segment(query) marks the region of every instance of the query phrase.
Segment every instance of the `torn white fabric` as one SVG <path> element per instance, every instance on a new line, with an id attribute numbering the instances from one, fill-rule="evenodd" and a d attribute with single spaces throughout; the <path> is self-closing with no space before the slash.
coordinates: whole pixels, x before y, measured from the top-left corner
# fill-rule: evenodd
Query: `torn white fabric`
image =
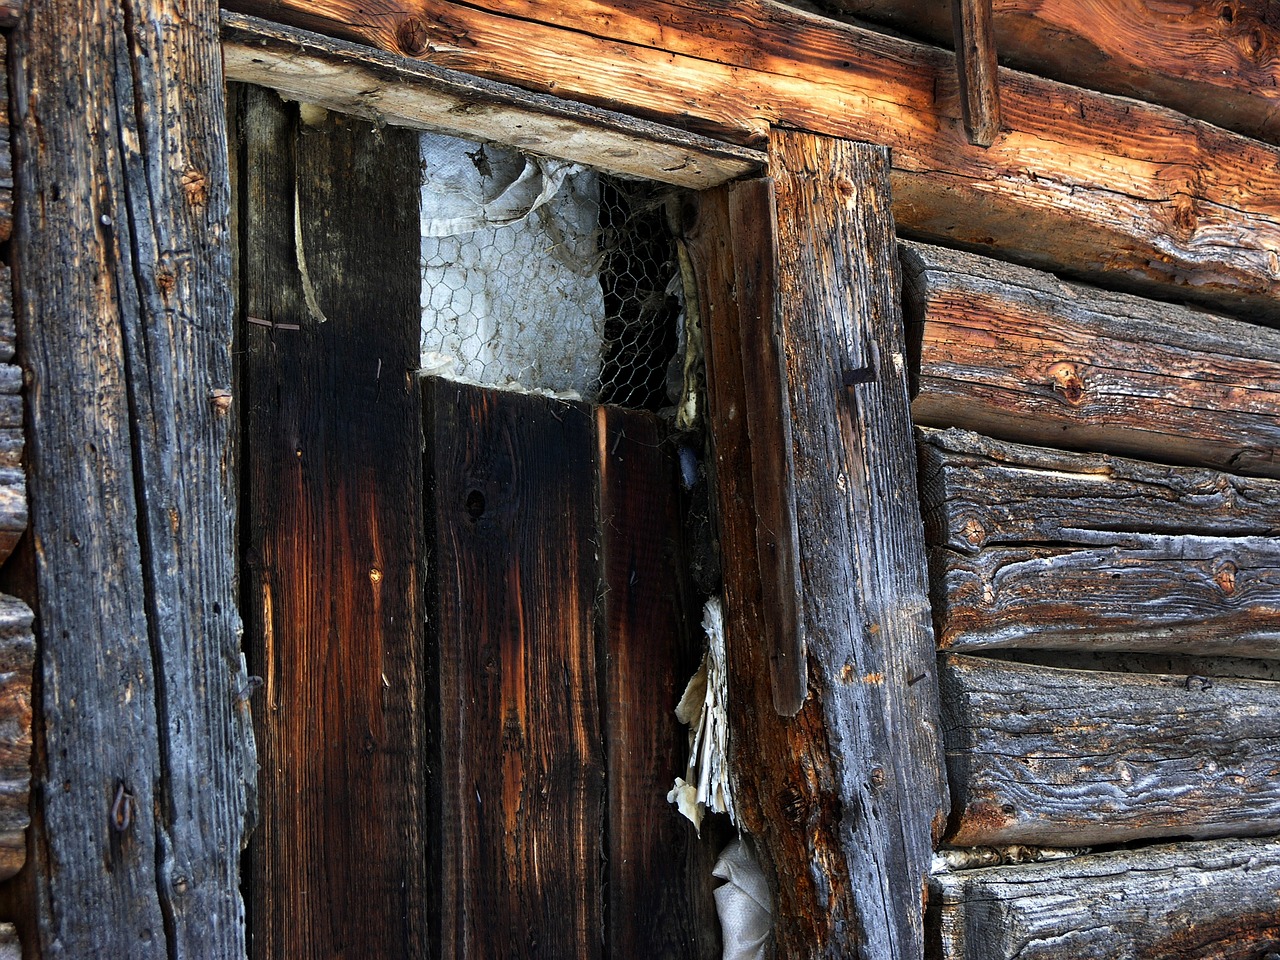
<path id="1" fill-rule="evenodd" d="M 762 870 L 748 844 L 738 837 L 726 847 L 713 869 L 713 876 L 728 881 L 714 891 L 722 932 L 723 960 L 763 960 L 772 925 L 772 899 Z"/>
<path id="2" fill-rule="evenodd" d="M 685 775 L 676 779 L 667 799 L 700 830 L 704 810 L 726 814 L 735 821 L 729 772 L 726 656 L 722 606 L 718 598 L 711 598 L 705 604 L 702 624 L 707 637 L 707 648 L 699 669 L 688 683 L 676 710 L 677 718 L 690 726 L 690 755 Z"/>
<path id="3" fill-rule="evenodd" d="M 422 301 L 422 370 L 493 386 L 530 388 L 592 396 L 599 378 L 605 307 L 598 274 L 599 186 L 595 171 L 562 161 L 522 155 L 516 151 L 435 134 L 421 136 L 422 177 L 421 207 Z"/>

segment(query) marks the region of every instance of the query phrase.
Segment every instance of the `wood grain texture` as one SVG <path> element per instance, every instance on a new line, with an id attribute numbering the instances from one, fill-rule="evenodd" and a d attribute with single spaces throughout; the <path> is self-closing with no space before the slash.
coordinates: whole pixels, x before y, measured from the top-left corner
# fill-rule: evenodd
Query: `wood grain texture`
<path id="1" fill-rule="evenodd" d="M 704 188 L 757 170 L 765 160 L 762 152 L 612 111 L 577 104 L 359 45 L 229 12 L 223 12 L 223 45 L 228 78 L 271 88 L 285 96 L 373 121 L 503 144 L 588 165 L 610 172 L 693 188 Z"/>
<path id="2" fill-rule="evenodd" d="M 1280 791 L 1274 773 L 1280 761 L 1280 688 L 1273 682 L 1170 675 L 1144 675 L 1071 670 L 950 655 L 943 660 L 942 690 L 947 759 L 953 805 L 946 841 L 956 847 L 1018 843 L 1047 846 L 1084 846 L 1160 837 L 1216 837 L 1274 833 L 1280 830 Z"/>
<path id="3" fill-rule="evenodd" d="M 22 386 L 23 380 L 21 367 L 12 363 L 15 356 L 16 329 L 14 320 L 12 275 L 8 267 L 0 264 L 0 563 L 7 559 L 26 529 L 29 517 L 25 471 L 22 462 L 24 443 Z"/>
<path id="4" fill-rule="evenodd" d="M 246 593 L 251 662 L 264 683 L 254 702 L 262 761 L 260 825 L 250 852 L 254 954 L 262 958 L 415 957 L 425 956 L 428 889 L 425 842 L 425 739 L 420 400 L 417 381 L 419 313 L 418 137 L 335 116 L 303 127 L 295 109 L 268 90 L 245 91 L 241 155 L 245 356 L 248 580 Z"/>
<path id="5" fill-rule="evenodd" d="M 1201 960 L 1264 960 L 1280 949 L 1280 923 L 1274 906 L 1280 894 L 1280 845 L 1273 840 L 1233 840 L 1151 846 L 1139 850 L 1098 853 L 1059 862 L 963 871 L 936 876 L 930 881 L 944 960 Z"/>
<path id="6" fill-rule="evenodd" d="M 959 252 L 912 244 L 904 245 L 906 309 L 919 350 L 918 392 L 911 410 L 920 425 L 966 427 L 1003 439 L 1137 456 L 1162 462 L 1198 464 L 1253 475 L 1280 477 L 1280 332 L 1227 318 L 1063 282 L 1046 274 Z"/>
<path id="7" fill-rule="evenodd" d="M 1215 537 L 1269 537 L 1280 533 L 1280 481 L 1245 477 L 1209 469 L 1164 465 L 1094 453 L 1075 453 L 999 441 L 964 430 L 920 428 L 917 432 L 920 463 L 922 509 L 929 545 L 969 555 L 989 546 L 1017 544 L 1113 544 L 1126 541 L 1131 534 L 1188 535 Z"/>
<path id="8" fill-rule="evenodd" d="M 954 47 L 956 51 L 962 114 L 967 135 L 971 144 L 984 147 L 991 146 L 999 134 L 1001 117 L 997 54 L 992 18 L 992 0 L 951 0 Z"/>
<path id="9" fill-rule="evenodd" d="M 804 579 L 802 609 L 810 658 L 810 687 L 821 704 L 841 806 L 839 833 L 850 880 L 848 900 L 831 909 L 829 950 L 854 951 L 861 957 L 910 957 L 923 954 L 922 909 L 913 909 L 929 866 L 934 828 L 945 806 L 946 788 L 940 763 L 933 646 L 910 427 L 896 248 L 889 198 L 887 150 L 775 129 L 770 139 L 770 171 L 775 180 L 778 229 L 778 291 L 790 405 L 801 567 Z"/>
<path id="10" fill-rule="evenodd" d="M 930 559 L 934 613 L 941 648 L 969 652 L 1005 648 L 1074 649 L 1265 657 L 1280 655 L 1280 540 L 1273 538 L 1221 538 L 1134 535 L 1126 545 L 1072 548 L 1012 546 L 986 549 L 975 556 L 935 550 Z"/>
<path id="11" fill-rule="evenodd" d="M 0 96 L 0 241 L 8 240 L 12 232 L 13 220 L 13 189 L 14 185 L 10 127 L 9 105 L 6 86 L 5 96 Z M 0 37 L 0 76 L 8 76 L 8 54 L 9 46 L 7 37 Z M 11 14 L 15 21 L 18 11 L 12 9 L 12 5 L 0 0 L 0 27 L 4 27 Z"/>
<path id="12" fill-rule="evenodd" d="M 779 959 L 839 954 L 840 928 L 832 929 L 831 912 L 849 913 L 848 867 L 841 844 L 839 794 L 820 703 L 811 696 L 794 719 L 780 716 L 772 705 L 771 659 L 759 635 L 763 604 L 755 521 L 750 442 L 745 411 L 745 390 L 739 304 L 735 297 L 735 270 L 727 187 L 703 192 L 687 209 L 684 238 L 695 267 L 698 307 L 706 344 L 709 427 L 724 581 L 729 684 L 735 696 L 729 715 L 735 806 L 740 823 L 755 840 L 775 897 L 773 937 Z"/>
<path id="13" fill-rule="evenodd" d="M 1274 143 L 1280 138 L 1280 18 L 1269 0 L 1181 0 L 1175 4 L 1138 0 L 995 0 L 993 23 L 1001 64 L 1085 87 L 1166 105 L 1201 120 Z M 944 46 L 951 43 L 952 31 L 946 10 L 934 0 L 817 0 L 822 7 L 875 21 Z"/>
<path id="14" fill-rule="evenodd" d="M 721 140 L 760 145 L 772 123 L 883 144 L 892 148 L 894 211 L 898 224 L 915 235 L 988 249 L 1019 260 L 1108 276 L 1110 284 L 1123 283 L 1273 319 L 1280 318 L 1280 150 L 1169 111 L 1004 70 L 999 73 L 1004 133 L 989 149 L 969 145 L 963 129 L 953 54 L 821 18 L 765 0 L 596 0 L 549 4 L 529 0 L 489 0 L 468 4 L 439 0 L 388 0 L 358 5 L 347 0 L 233 0 L 230 6 L 424 59 L 429 63 L 693 129 Z"/>
<path id="15" fill-rule="evenodd" d="M 602 622 L 601 645 L 605 679 L 602 709 L 607 771 L 607 956 L 611 958 L 719 958 L 719 926 L 710 889 L 715 848 L 698 841 L 693 828 L 665 799 L 675 773 L 684 769 L 688 758 L 687 729 L 676 718 L 673 705 L 700 663 L 703 645 L 698 598 L 685 572 L 688 568 L 681 538 L 680 475 L 675 446 L 653 414 L 602 406 L 596 412 Z M 713 824 L 704 821 L 703 832 L 710 841 Z"/>
<path id="16" fill-rule="evenodd" d="M 538 396 L 498 392 L 446 381 L 429 381 L 425 411 L 433 482 L 427 509 L 436 532 L 438 609 L 437 632 L 440 702 L 438 775 L 441 793 L 441 957 L 598 957 L 605 936 L 601 857 L 606 791 L 594 623 L 598 569 L 595 536 L 595 422 L 587 407 Z"/>
<path id="17" fill-rule="evenodd" d="M 751 447 L 752 488 L 755 501 L 756 555 L 760 564 L 763 606 L 759 628 L 770 657 L 774 708 L 782 715 L 794 716 L 803 705 L 808 689 L 805 625 L 801 612 L 804 589 L 800 568 L 790 404 L 778 292 L 778 240 L 773 182 L 766 177 L 732 184 L 729 191 L 730 229 L 733 237 L 735 292 L 739 312 L 745 410 Z"/>
<path id="18" fill-rule="evenodd" d="M 44 956 L 243 957 L 245 948 L 239 860 L 253 803 L 255 767 L 236 600 L 234 417 L 231 413 L 233 315 L 224 93 L 215 3 L 48 1 L 30 3 L 23 28 L 11 37 L 17 204 L 13 247 L 20 363 L 30 378 L 27 455 L 39 600 L 42 740 L 33 823 L 37 948 Z"/>
<path id="19" fill-rule="evenodd" d="M 26 604 L 16 598 L 0 594 L 0 880 L 13 876 L 22 868 L 27 858 L 26 829 L 29 823 L 29 797 L 31 781 L 32 734 L 32 674 L 35 657 L 35 642 L 32 611 Z"/>

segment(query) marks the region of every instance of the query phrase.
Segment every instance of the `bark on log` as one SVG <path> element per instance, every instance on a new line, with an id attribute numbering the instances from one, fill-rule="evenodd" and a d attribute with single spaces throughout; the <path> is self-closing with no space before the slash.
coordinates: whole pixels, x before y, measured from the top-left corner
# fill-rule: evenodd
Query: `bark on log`
<path id="1" fill-rule="evenodd" d="M 1184 534 L 1213 537 L 1269 537 L 1280 533 L 1280 481 L 1248 478 L 1209 469 L 1168 466 L 1092 453 L 1072 453 L 998 441 L 965 430 L 918 429 L 922 507 L 929 546 L 970 554 L 992 545 L 1112 544 L 1124 541 L 1129 534 Z"/>
<path id="2" fill-rule="evenodd" d="M 994 32 L 1001 64 L 1089 88 L 1163 104 L 1208 122 L 1274 143 L 1280 141 L 1280 18 L 1270 0 L 1196 0 L 1173 5 L 1149 0 L 1112 0 L 1102 4 L 1089 0 L 998 0 L 994 5 Z M 817 0 L 821 6 L 883 24 L 944 46 L 951 43 L 952 30 L 945 7 L 934 0 Z"/>
<path id="3" fill-rule="evenodd" d="M 28 455 L 41 636 L 42 720 L 32 844 L 41 955 L 228 958 L 244 956 L 244 911 L 239 890 L 240 854 L 254 795 L 254 755 L 236 605 L 236 464 L 233 452 L 230 209 L 217 8 L 210 2 L 175 6 L 150 0 L 47 0 L 30 4 L 13 43 L 15 146 L 19 158 L 15 254 L 20 362 L 30 377 Z"/>
<path id="4" fill-rule="evenodd" d="M 1206 465 L 1245 474 L 1280 478 L 1280 331 L 1191 310 L 1062 282 L 1047 274 L 949 250 L 908 243 L 904 248 L 906 310 L 919 344 L 919 379 L 912 415 L 922 425 L 966 427 L 1004 439 L 1133 455 L 1164 462 Z"/>
<path id="5" fill-rule="evenodd" d="M 1064 861 L 946 873 L 931 880 L 931 909 L 936 912 L 943 960 L 1265 960 L 1280 950 L 1280 917 L 1274 907 L 1280 895 L 1280 845 L 1272 840 L 1234 840 L 1204 843 L 1184 843 L 1094 854 Z"/>
<path id="6" fill-rule="evenodd" d="M 276 89 L 280 95 L 370 120 L 503 144 L 596 167 L 610 172 L 700 189 L 755 171 L 765 162 L 763 152 L 614 112 L 565 101 L 324 36 L 233 13 L 223 13 L 224 52 L 227 78 Z"/>
<path id="7" fill-rule="evenodd" d="M 894 210 L 899 225 L 919 236 L 998 250 L 1011 258 L 1110 276 L 1110 280 L 1280 320 L 1280 150 L 1165 110 L 1004 70 L 999 76 L 1005 133 L 990 149 L 969 145 L 962 126 L 954 55 L 817 17 L 764 0 L 597 0 L 549 5 L 532 0 L 488 0 L 470 5 L 442 0 L 398 0 L 371 8 L 346 0 L 234 0 L 228 5 L 423 59 L 433 64 L 686 127 L 714 137 L 749 144 L 762 143 L 770 123 L 880 143 L 893 148 Z"/>
<path id="8" fill-rule="evenodd" d="M 1273 774 L 1280 761 L 1280 688 L 1273 682 L 1187 676 L 1122 674 L 1061 669 L 951 655 L 942 660 L 942 697 L 953 810 L 946 841 L 955 846 L 1026 844 L 1057 847 L 1105 844 L 1155 837 L 1217 837 L 1280 832 L 1280 785 Z"/>

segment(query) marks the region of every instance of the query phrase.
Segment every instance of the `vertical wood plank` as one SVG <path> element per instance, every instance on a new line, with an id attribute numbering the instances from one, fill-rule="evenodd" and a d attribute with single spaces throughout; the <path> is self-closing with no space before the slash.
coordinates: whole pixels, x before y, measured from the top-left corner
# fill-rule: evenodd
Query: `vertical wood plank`
<path id="1" fill-rule="evenodd" d="M 39 949 L 44 956 L 237 957 L 245 953 L 238 859 L 252 800 L 253 740 L 240 693 L 245 687 L 236 599 L 235 501 L 231 375 L 232 301 L 227 223 L 229 198 L 217 5 L 46 0 L 30 3 L 11 47 L 18 171 L 15 258 L 20 360 L 30 378 L 28 456 L 41 640 L 43 738 L 34 830 Z"/>
<path id="2" fill-rule="evenodd" d="M 612 958 L 690 958 L 717 955 L 698 908 L 697 895 L 709 888 L 712 852 L 698 842 L 693 827 L 664 799 L 675 774 L 684 769 L 688 754 L 687 729 L 675 718 L 674 707 L 685 684 L 698 667 L 701 651 L 700 607 L 685 574 L 675 444 L 665 444 L 662 426 L 652 414 L 602 406 L 597 412 L 602 594 L 602 651 L 605 673 L 603 709 L 608 779 L 608 956 Z"/>
<path id="3" fill-rule="evenodd" d="M 804 586 L 800 577 L 790 410 L 777 293 L 777 230 L 773 184 L 767 177 L 738 182 L 729 188 L 730 228 L 734 238 L 734 279 L 741 325 L 739 333 L 747 424 L 750 441 L 758 560 L 763 594 L 761 632 L 770 655 L 774 707 L 781 715 L 795 716 L 807 696 L 807 670 L 804 625 L 800 612 Z"/>
<path id="4" fill-rule="evenodd" d="M 770 137 L 770 162 L 778 205 L 779 290 L 791 405 L 799 531 L 811 688 L 821 703 L 840 798 L 839 836 L 848 867 L 853 908 L 850 926 L 830 930 L 829 951 L 869 958 L 910 958 L 923 954 L 923 900 L 935 833 L 941 828 L 947 807 L 938 718 L 939 702 L 906 378 L 896 239 L 890 205 L 887 149 L 775 129 Z"/>
<path id="5" fill-rule="evenodd" d="M 1001 114 L 999 83 L 992 0 L 951 0 L 954 47 L 956 51 L 963 120 L 970 144 L 985 147 L 991 146 L 999 134 Z"/>
<path id="6" fill-rule="evenodd" d="M 273 92 L 246 91 L 243 217 L 247 418 L 249 572 L 246 590 L 253 666 L 265 681 L 255 701 L 262 761 L 261 822 L 252 854 L 253 931 L 256 956 L 266 958 L 417 958 L 425 955 L 427 882 L 423 829 L 426 778 L 421 610 L 421 438 L 418 382 L 418 149 L 415 135 L 332 116 L 318 124 L 301 125 L 295 105 L 283 104 Z"/>
<path id="7" fill-rule="evenodd" d="M 603 945 L 601 862 L 605 782 L 595 642 L 598 546 L 595 542 L 595 424 L 587 407 L 535 396 L 499 392 L 436 380 L 428 386 L 425 413 L 433 490 L 427 509 L 435 528 L 438 611 L 436 621 L 440 686 L 439 777 L 441 792 L 441 956 L 479 958 L 599 958 Z"/>

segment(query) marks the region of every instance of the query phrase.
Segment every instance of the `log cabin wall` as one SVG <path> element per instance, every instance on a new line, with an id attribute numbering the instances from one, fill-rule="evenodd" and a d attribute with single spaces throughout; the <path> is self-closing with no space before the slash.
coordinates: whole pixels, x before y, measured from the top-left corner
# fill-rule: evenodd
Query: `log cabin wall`
<path id="1" fill-rule="evenodd" d="M 800 297 L 780 313 L 781 330 L 857 336 L 810 367 L 780 343 L 792 416 L 790 470 L 820 491 L 812 457 L 830 423 L 811 418 L 804 391 L 833 377 L 864 421 L 845 419 L 832 448 L 869 481 L 820 517 L 797 517 L 799 567 L 823 557 L 831 584 L 879 574 L 906 556 L 904 578 L 845 602 L 833 619 L 870 622 L 862 602 L 897 613 L 904 648 L 853 635 L 846 649 L 897 656 L 888 693 L 847 694 L 840 683 L 881 675 L 843 670 L 831 647 L 808 644 L 808 705 L 789 718 L 800 671 L 777 644 L 740 674 L 747 723 L 777 752 L 739 757 L 778 889 L 780 956 L 1266 956 L 1278 950 L 1275 766 L 1277 320 L 1280 316 L 1280 157 L 1274 125 L 1276 27 L 1267 3 L 1119 4 L 1114 25 L 1077 0 L 1038 4 L 956 2 L 961 64 L 926 4 L 831 0 L 822 15 L 764 0 L 617 0 L 549 6 L 529 0 L 235 3 L 289 26 L 224 17 L 227 75 L 373 119 L 484 135 L 700 189 L 767 168 L 779 178 L 780 286 L 853 276 L 863 328 L 807 326 L 822 310 Z M 235 656 L 225 417 L 229 390 L 225 157 L 185 167 L 172 144 L 219 140 L 221 121 L 179 109 L 164 127 L 150 105 L 218 101 L 210 4 L 192 41 L 156 3 L 131 3 L 123 20 L 88 15 L 90 4 L 43 2 L 15 33 L 19 206 L 17 355 L 33 378 L 31 475 L 45 680 L 29 905 L 45 953 L 243 954 L 235 858 L 251 800 L 245 678 Z M 837 561 L 822 553 L 824 521 L 848 526 L 913 488 L 907 416 L 880 374 L 901 340 L 912 343 L 924 534 L 853 540 Z M 721 404 L 722 522 L 750 547 L 754 581 L 740 585 L 738 627 L 762 612 L 761 572 L 796 567 L 761 563 L 755 519 L 752 467 L 729 397 Z M 709 303 L 721 303 L 730 337 L 752 309 L 722 295 L 746 261 L 730 198 L 707 192 L 689 225 Z M 886 772 L 874 750 L 895 754 L 908 687 L 924 701 L 940 688 L 947 780 L 934 782 L 928 738 L 910 742 L 914 761 Z M 830 235 L 856 234 L 859 260 L 810 263 L 800 209 L 820 196 Z M 211 325 L 192 340 L 156 321 L 191 257 L 201 281 L 186 293 Z M 89 132 L 66 117 L 87 85 L 65 66 L 88 51 L 99 68 Z M 918 772 L 922 796 L 886 807 L 908 827 L 886 843 L 872 796 L 887 782 L 898 797 Z M 58 585 L 106 576 L 127 589 L 95 601 L 56 603 Z M 86 448 L 104 465 L 55 490 L 56 452 Z M 176 518 L 200 525 L 212 572 L 201 578 L 186 557 Z M 926 591 L 940 652 L 937 671 L 915 671 Z M 919 844 L 936 827 L 927 924 L 909 882 L 927 869 Z M 752 379 L 737 341 L 726 352 L 710 388 Z M 179 422 L 192 434 L 189 477 L 164 471 Z M 104 334 L 127 383 L 76 345 Z M 784 616 L 774 639 L 797 641 L 821 611 Z M 135 45 L 160 65 L 171 52 L 177 78 L 133 70 Z M 103 274 L 62 268 L 68 244 L 106 264 Z M 42 391 L 75 356 L 79 392 Z M 115 677 L 137 674 L 143 699 L 111 698 Z M 906 243 L 900 268 L 885 252 L 891 216 Z M 136 750 L 110 733 L 122 724 L 153 731 Z M 95 640 L 108 661 L 88 662 L 71 638 Z M 100 408 L 111 426 L 102 445 L 84 412 Z M 915 528 L 898 505 L 885 522 L 896 532 Z M 200 940 L 208 914 L 219 916 L 217 945 Z M 841 162 L 857 172 L 807 186 Z M 134 244 L 114 244 L 114 225 L 129 226 Z M 203 767 L 215 769 L 213 791 L 198 790 Z M 897 434 L 857 444 L 888 422 Z M 949 819 L 930 822 L 949 789 Z M 879 145 L 848 152 L 832 138 Z M 885 296 L 900 274 L 906 298 Z M 115 919 L 100 938 L 102 903 Z M 927 705 L 908 721 L 929 728 Z"/>

